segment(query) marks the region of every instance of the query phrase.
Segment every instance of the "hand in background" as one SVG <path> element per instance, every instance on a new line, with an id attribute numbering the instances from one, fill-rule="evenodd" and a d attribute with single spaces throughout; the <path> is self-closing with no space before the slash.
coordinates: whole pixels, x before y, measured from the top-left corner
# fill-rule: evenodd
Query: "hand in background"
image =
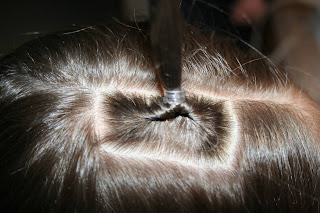
<path id="1" fill-rule="evenodd" d="M 239 24 L 246 24 L 254 22 L 259 22 L 263 17 L 266 11 L 266 4 L 265 0 L 238 0 L 235 4 L 232 10 L 231 18 L 234 23 Z"/>

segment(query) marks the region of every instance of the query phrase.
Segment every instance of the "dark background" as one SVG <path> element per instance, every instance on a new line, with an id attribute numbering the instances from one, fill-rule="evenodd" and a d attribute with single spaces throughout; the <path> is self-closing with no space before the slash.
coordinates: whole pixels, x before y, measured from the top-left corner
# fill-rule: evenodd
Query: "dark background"
<path id="1" fill-rule="evenodd" d="M 0 56 L 23 43 L 40 35 L 50 32 L 67 29 L 73 26 L 87 26 L 105 22 L 115 18 L 120 17 L 120 0 L 91 1 L 76 1 L 72 0 L 58 1 L 48 1 L 23 0 L 21 1 L 1 1 L 0 10 Z"/>
<path id="2" fill-rule="evenodd" d="M 0 11 L 0 56 L 19 46 L 26 41 L 30 40 L 50 32 L 70 29 L 75 26 L 88 26 L 107 22 L 116 19 L 122 19 L 122 5 L 121 0 L 109 0 L 99 1 L 95 0 L 85 1 L 66 0 L 50 1 L 29 0 L 17 1 L 10 1 L 6 0 L 1 2 Z M 242 27 L 232 25 L 228 16 L 231 8 L 235 0 L 212 0 L 198 1 L 194 4 L 194 0 L 183 0 L 181 6 L 186 20 L 190 23 L 196 25 L 201 28 L 206 28 L 210 30 L 214 30 L 220 33 L 225 33 L 235 35 L 251 44 L 251 26 Z M 223 13 L 216 9 L 211 7 L 210 4 L 214 5 L 223 11 Z"/>

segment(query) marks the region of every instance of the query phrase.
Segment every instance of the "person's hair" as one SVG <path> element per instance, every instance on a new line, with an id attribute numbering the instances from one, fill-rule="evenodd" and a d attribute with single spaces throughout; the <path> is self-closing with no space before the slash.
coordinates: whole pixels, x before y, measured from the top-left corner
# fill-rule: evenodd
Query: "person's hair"
<path id="1" fill-rule="evenodd" d="M 251 56 L 238 50 L 232 40 L 216 38 L 215 34 L 202 34 L 192 27 L 186 29 L 183 44 L 183 87 L 187 92 L 186 102 L 176 109 L 162 103 L 162 92 L 151 60 L 148 30 L 116 24 L 115 25 L 85 28 L 75 31 L 45 36 L 28 43 L 0 60 L 0 143 L 2 207 L 19 212 L 225 212 L 265 212 L 320 211 L 320 200 L 319 110 L 312 100 L 287 78 L 286 70 L 274 66 L 263 57 Z"/>

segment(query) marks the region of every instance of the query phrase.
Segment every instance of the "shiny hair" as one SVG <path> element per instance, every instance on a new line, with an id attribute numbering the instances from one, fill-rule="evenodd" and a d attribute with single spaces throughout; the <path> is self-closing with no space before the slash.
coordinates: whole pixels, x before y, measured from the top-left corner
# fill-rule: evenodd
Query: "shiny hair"
<path id="1" fill-rule="evenodd" d="M 217 38 L 214 33 L 204 34 L 189 26 L 184 34 L 182 63 L 183 69 L 182 86 L 187 92 L 186 102 L 174 109 L 161 101 L 162 92 L 154 70 L 150 53 L 148 29 L 114 24 L 109 26 L 91 27 L 78 30 L 50 35 L 35 40 L 24 45 L 0 60 L 0 143 L 2 207 L 13 211 L 26 212 L 227 212 L 320 211 L 319 107 L 288 79 L 285 69 L 276 67 L 264 57 L 241 52 L 232 40 Z"/>

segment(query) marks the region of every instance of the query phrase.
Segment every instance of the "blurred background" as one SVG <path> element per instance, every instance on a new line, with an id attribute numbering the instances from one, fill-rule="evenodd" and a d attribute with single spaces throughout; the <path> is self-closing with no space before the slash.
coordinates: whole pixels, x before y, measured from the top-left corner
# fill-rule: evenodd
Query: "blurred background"
<path id="1" fill-rule="evenodd" d="M 109 20 L 113 17 L 119 16 L 120 12 L 120 1 L 116 0 L 96 1 L 77 1 L 73 0 L 65 1 L 41 1 L 37 0 L 17 1 L 9 1 L 5 0 L 1 2 L 0 13 L 0 53 L 4 53 L 18 46 L 26 41 L 50 32 L 68 29 L 73 26 L 86 26 L 104 22 Z"/>
<path id="2" fill-rule="evenodd" d="M 0 9 L 0 27 L 1 31 L 0 38 L 0 54 L 10 51 L 26 41 L 51 32 L 70 29 L 71 27 L 82 26 L 88 26 L 103 23 L 114 20 L 138 21 L 143 21 L 147 20 L 148 16 L 147 4 L 148 0 L 133 0 L 77 1 L 73 0 L 65 1 L 49 1 L 29 0 L 27 1 L 2 1 Z M 221 33 L 236 35 L 249 42 L 254 31 L 255 33 L 255 39 L 261 38 L 260 30 L 252 31 L 252 23 L 239 26 L 234 25 L 231 21 L 231 9 L 237 0 L 208 0 L 204 1 L 184 0 L 181 3 L 181 7 L 185 15 L 185 19 L 191 23 L 204 29 L 215 30 Z M 254 28 L 258 28 L 257 22 Z"/>
<path id="3" fill-rule="evenodd" d="M 320 53 L 319 49 L 320 33 L 320 0 L 181 0 L 181 7 L 185 20 L 190 24 L 195 25 L 205 31 L 215 31 L 220 35 L 234 38 L 238 41 L 239 47 L 247 51 L 258 51 L 267 56 L 277 65 L 287 65 L 290 69 L 290 77 L 316 100 L 320 104 Z M 36 0 L 20 1 L 9 1 L 3 0 L 0 9 L 0 56 L 5 54 L 27 41 L 51 32 L 66 30 L 76 27 L 97 25 L 115 20 L 121 22 L 140 22 L 148 20 L 148 0 L 133 0 L 77 1 L 73 0 L 65 1 L 40 1 Z"/>

